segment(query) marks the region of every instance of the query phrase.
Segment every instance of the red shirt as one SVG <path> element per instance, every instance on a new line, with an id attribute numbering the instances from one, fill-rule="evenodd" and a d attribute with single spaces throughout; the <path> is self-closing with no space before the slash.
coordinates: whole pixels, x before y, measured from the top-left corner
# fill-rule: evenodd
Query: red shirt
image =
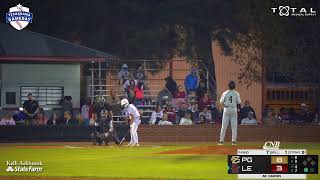
<path id="1" fill-rule="evenodd" d="M 206 99 L 205 98 L 201 98 L 198 103 L 198 107 L 200 111 L 204 111 L 202 110 L 207 106 L 211 106 L 211 105 L 213 102 L 210 98 Z"/>
<path id="2" fill-rule="evenodd" d="M 136 85 L 134 89 L 135 98 L 138 99 L 143 99 L 144 97 L 144 93 L 143 88 L 139 89 Z"/>
<path id="3" fill-rule="evenodd" d="M 175 93 L 174 98 L 185 98 L 186 97 L 186 93 L 183 91 L 179 91 Z"/>
<path id="4" fill-rule="evenodd" d="M 169 121 L 175 123 L 176 118 L 176 114 L 174 110 L 173 112 L 173 109 L 167 109 L 163 112 L 167 112 L 168 120 Z"/>

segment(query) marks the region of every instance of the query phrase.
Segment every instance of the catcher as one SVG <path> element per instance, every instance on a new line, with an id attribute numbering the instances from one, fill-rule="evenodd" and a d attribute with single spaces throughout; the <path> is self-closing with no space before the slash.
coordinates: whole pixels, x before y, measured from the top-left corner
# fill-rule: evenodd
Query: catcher
<path id="1" fill-rule="evenodd" d="M 101 145 L 103 144 L 108 145 L 109 141 L 112 140 L 117 144 L 120 142 L 116 132 L 113 126 L 113 114 L 111 109 L 109 106 L 102 97 L 98 97 L 96 102 L 94 106 L 94 111 L 96 112 L 97 116 L 97 120 L 94 125 L 94 131 L 91 135 L 91 138 L 94 145 Z"/>

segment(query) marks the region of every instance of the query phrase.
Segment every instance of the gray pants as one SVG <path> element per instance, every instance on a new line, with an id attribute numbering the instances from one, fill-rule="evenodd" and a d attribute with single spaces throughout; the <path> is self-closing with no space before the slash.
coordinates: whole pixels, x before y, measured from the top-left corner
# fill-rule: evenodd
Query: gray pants
<path id="1" fill-rule="evenodd" d="M 238 125 L 237 118 L 237 109 L 235 108 L 224 108 L 222 121 L 222 125 L 220 135 L 220 141 L 224 141 L 226 131 L 229 124 L 229 121 L 231 121 L 232 137 L 232 141 L 236 142 L 237 136 L 237 123 Z"/>

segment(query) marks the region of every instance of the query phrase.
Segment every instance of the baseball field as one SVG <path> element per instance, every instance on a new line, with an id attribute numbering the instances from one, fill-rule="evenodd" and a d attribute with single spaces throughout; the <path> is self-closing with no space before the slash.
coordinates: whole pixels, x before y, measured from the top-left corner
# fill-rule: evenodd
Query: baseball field
<path id="1" fill-rule="evenodd" d="M 176 144 L 164 144 L 154 143 L 143 144 L 138 148 L 120 147 L 112 145 L 108 146 L 94 146 L 89 143 L 35 143 L 21 144 L 17 143 L 0 145 L 0 179 L 5 180 L 28 179 L 26 180 L 59 179 L 69 180 L 116 179 L 175 179 L 179 180 L 188 179 L 192 180 L 213 179 L 237 179 L 236 175 L 227 175 L 227 154 L 235 154 L 237 148 L 260 148 L 264 145 L 262 143 L 241 143 L 236 146 L 232 146 L 228 144 L 222 146 L 218 146 L 214 143 Z M 20 162 L 21 161 L 42 162 L 42 172 L 7 172 L 8 165 L 7 160 L 11 163 L 14 161 Z M 281 148 L 296 148 L 307 149 L 309 154 L 320 154 L 320 143 L 287 143 L 281 142 Z M 309 175 L 307 179 L 320 179 L 320 175 Z"/>

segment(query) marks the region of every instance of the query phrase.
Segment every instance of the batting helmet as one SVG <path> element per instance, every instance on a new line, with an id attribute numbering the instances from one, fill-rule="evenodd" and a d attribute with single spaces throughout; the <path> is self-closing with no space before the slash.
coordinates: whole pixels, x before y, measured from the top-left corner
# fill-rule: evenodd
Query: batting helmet
<path id="1" fill-rule="evenodd" d="M 234 81 L 230 81 L 228 84 L 229 89 L 232 90 L 236 88 L 236 85 Z"/>
<path id="2" fill-rule="evenodd" d="M 126 99 L 122 99 L 120 103 L 122 105 L 120 106 L 127 107 L 129 105 L 129 101 Z"/>

